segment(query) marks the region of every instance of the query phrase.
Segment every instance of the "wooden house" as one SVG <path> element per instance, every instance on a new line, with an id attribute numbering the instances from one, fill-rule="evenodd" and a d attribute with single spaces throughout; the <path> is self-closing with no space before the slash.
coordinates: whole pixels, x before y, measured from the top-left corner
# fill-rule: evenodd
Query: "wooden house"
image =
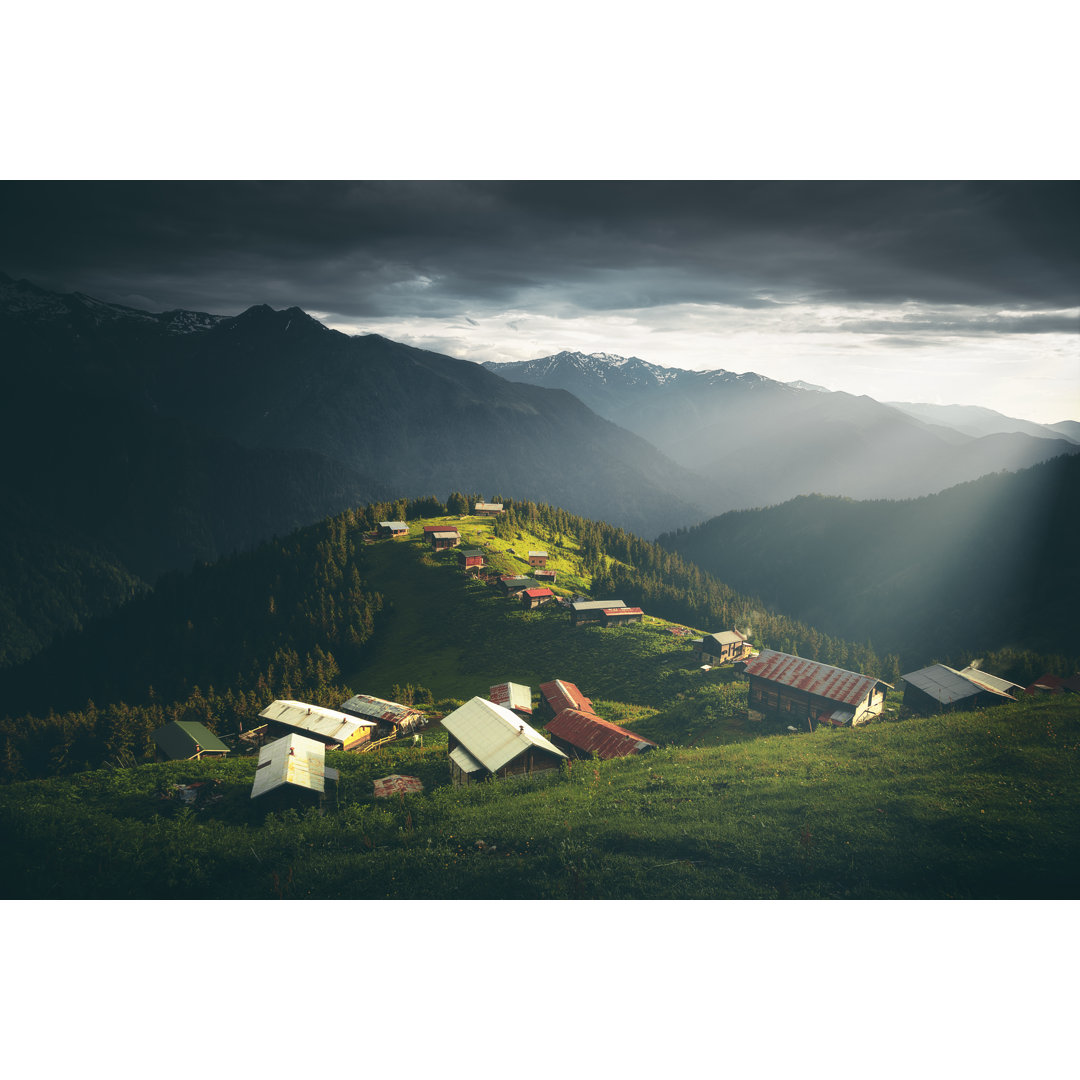
<path id="1" fill-rule="evenodd" d="M 337 770 L 325 766 L 325 743 L 293 733 L 268 743 L 261 748 L 250 797 L 254 799 L 277 793 L 299 793 L 314 797 L 307 800 L 317 802 L 319 797 L 325 793 L 327 781 L 336 781 L 339 777 Z"/>
<path id="2" fill-rule="evenodd" d="M 566 757 L 562 751 L 513 712 L 493 702 L 475 697 L 444 718 L 442 724 L 448 733 L 448 755 L 451 778 L 454 783 L 462 785 L 495 777 L 555 772 Z"/>
<path id="3" fill-rule="evenodd" d="M 399 521 L 387 521 L 378 523 L 378 531 L 379 538 L 391 538 L 398 539 L 407 538 L 409 534 L 408 527 L 406 523 Z"/>
<path id="4" fill-rule="evenodd" d="M 695 640 L 693 654 L 702 664 L 715 665 L 742 659 L 749 651 L 750 647 L 748 638 L 735 629 L 707 635 L 699 642 Z"/>
<path id="5" fill-rule="evenodd" d="M 155 730 L 151 736 L 155 746 L 155 761 L 184 760 L 200 760 L 205 757 L 224 757 L 230 752 L 228 747 L 202 723 L 187 721 L 174 721 Z"/>
<path id="6" fill-rule="evenodd" d="M 524 719 L 531 719 L 533 714 L 531 688 L 525 685 L 509 682 L 491 686 L 489 692 L 489 700 L 513 712 Z"/>
<path id="7" fill-rule="evenodd" d="M 534 587 L 525 589 L 521 592 L 522 606 L 527 609 L 533 609 L 548 601 L 553 599 L 554 595 L 551 589 L 546 587 Z"/>
<path id="8" fill-rule="evenodd" d="M 276 700 L 259 714 L 260 718 L 267 722 L 270 737 L 275 738 L 293 732 L 321 742 L 329 749 L 358 750 L 370 742 L 377 725 L 375 720 L 351 715 L 344 712 L 302 702 L 289 700 Z"/>
<path id="9" fill-rule="evenodd" d="M 556 583 L 557 577 L 557 572 L 553 569 L 539 569 L 534 572 L 533 576 L 536 581 L 548 584 L 552 584 Z"/>
<path id="10" fill-rule="evenodd" d="M 419 709 L 364 694 L 356 694 L 340 706 L 341 712 L 366 720 L 375 722 L 377 726 L 376 734 L 380 737 L 393 734 L 407 734 L 422 726 L 425 721 L 425 714 Z"/>
<path id="11" fill-rule="evenodd" d="M 886 691 L 891 685 L 871 676 L 852 672 L 815 661 L 763 648 L 758 656 L 747 661 L 745 671 L 750 681 L 748 712 L 750 720 L 761 720 L 766 716 L 788 719 L 792 723 L 828 723 L 836 726 L 864 724 L 882 712 Z"/>
<path id="12" fill-rule="evenodd" d="M 482 550 L 477 548 L 465 549 L 463 548 L 458 551 L 459 564 L 466 570 L 470 572 L 477 572 L 484 567 L 484 554 Z"/>
<path id="13" fill-rule="evenodd" d="M 534 551 L 530 550 L 528 553 L 528 561 L 530 566 L 535 567 L 545 567 L 549 556 L 546 551 Z"/>
<path id="14" fill-rule="evenodd" d="M 477 502 L 474 506 L 474 516 L 481 516 L 492 517 L 502 513 L 504 508 L 503 503 L 495 503 Z"/>
<path id="15" fill-rule="evenodd" d="M 595 716 L 591 700 L 583 694 L 575 684 L 562 680 L 555 680 L 539 685 L 540 701 L 538 713 L 541 725 L 545 724 L 567 709 L 572 709 Z"/>
<path id="16" fill-rule="evenodd" d="M 595 752 L 601 760 L 641 753 L 656 748 L 656 743 L 595 715 L 574 709 L 565 709 L 546 725 L 546 730 L 553 742 L 571 758 L 590 758 Z"/>
<path id="17" fill-rule="evenodd" d="M 572 626 L 576 626 L 592 624 L 602 624 L 605 620 L 605 612 L 627 606 L 620 600 L 594 600 L 573 602 L 570 606 L 570 621 Z"/>
<path id="18" fill-rule="evenodd" d="M 972 666 L 957 670 L 942 664 L 936 664 L 902 676 L 905 683 L 904 708 L 926 715 L 943 712 L 972 709 L 1017 700 L 1009 691 L 1023 689 L 1019 685 L 986 673 Z"/>
<path id="19" fill-rule="evenodd" d="M 451 529 L 444 529 L 427 533 L 426 537 L 431 545 L 432 551 L 447 550 L 461 545 L 461 537 L 457 530 Z"/>
<path id="20" fill-rule="evenodd" d="M 622 607 L 603 608 L 601 626 L 608 627 L 641 623 L 643 619 L 643 610 L 638 607 Z"/>
<path id="21" fill-rule="evenodd" d="M 516 597 L 534 584 L 533 579 L 528 577 L 512 576 L 504 576 L 499 578 L 499 587 L 503 591 L 504 595 Z"/>

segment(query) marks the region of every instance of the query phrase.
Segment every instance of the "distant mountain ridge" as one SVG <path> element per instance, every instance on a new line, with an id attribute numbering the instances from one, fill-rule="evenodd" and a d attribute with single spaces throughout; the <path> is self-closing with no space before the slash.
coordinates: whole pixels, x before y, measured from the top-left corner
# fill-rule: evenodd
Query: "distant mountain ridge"
<path id="1" fill-rule="evenodd" d="M 509 379 L 569 390 L 601 415 L 647 439 L 675 461 L 703 477 L 702 498 L 719 511 L 777 504 L 811 491 L 856 498 L 908 498 L 928 494 L 989 473 L 1024 468 L 1061 454 L 1080 451 L 1064 429 L 1034 433 L 1015 429 L 974 436 L 861 396 L 831 391 L 811 384 L 778 382 L 753 372 L 738 373 L 721 368 L 705 372 L 666 368 L 637 358 L 566 351 L 537 360 L 483 365 Z"/>

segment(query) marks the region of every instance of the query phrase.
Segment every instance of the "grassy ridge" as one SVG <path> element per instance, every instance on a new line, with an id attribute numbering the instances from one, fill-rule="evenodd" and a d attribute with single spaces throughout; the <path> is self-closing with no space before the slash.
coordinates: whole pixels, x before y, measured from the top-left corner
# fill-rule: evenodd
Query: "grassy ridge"
<path id="1" fill-rule="evenodd" d="M 268 815 L 248 798 L 255 760 L 153 765 L 21 783 L 0 790 L 6 897 L 335 898 L 1075 898 L 1080 877 L 1080 702 L 1066 696 L 965 714 L 711 747 L 670 747 L 637 759 L 577 764 L 557 778 L 504 781 L 462 789 L 449 786 L 444 746 L 402 747 L 369 755 L 328 754 L 342 775 L 336 814 L 290 811 Z M 421 775 L 426 794 L 381 801 L 371 798 L 371 779 L 394 771 Z M 175 782 L 218 780 L 220 799 L 197 811 L 161 797 Z"/>

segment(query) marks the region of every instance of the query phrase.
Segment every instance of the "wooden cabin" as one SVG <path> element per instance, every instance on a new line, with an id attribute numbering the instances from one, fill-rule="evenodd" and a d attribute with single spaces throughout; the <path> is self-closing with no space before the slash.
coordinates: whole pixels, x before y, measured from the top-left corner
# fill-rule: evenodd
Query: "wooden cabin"
<path id="1" fill-rule="evenodd" d="M 155 745 L 155 761 L 188 760 L 200 760 L 205 757 L 214 758 L 224 757 L 230 752 L 228 747 L 202 723 L 189 721 L 174 721 L 155 730 L 151 737 Z"/>
<path id="2" fill-rule="evenodd" d="M 336 781 L 339 777 L 338 771 L 325 766 L 325 743 L 293 733 L 268 743 L 261 748 L 250 799 L 275 796 L 272 801 L 276 805 L 285 797 L 317 804 L 325 793 L 327 781 Z"/>
<path id="3" fill-rule="evenodd" d="M 699 642 L 695 641 L 693 655 L 703 664 L 715 665 L 742 659 L 750 650 L 749 639 L 737 630 L 730 630 L 707 635 Z"/>
<path id="4" fill-rule="evenodd" d="M 425 721 L 425 714 L 420 710 L 409 706 L 364 694 L 356 694 L 340 706 L 342 712 L 365 720 L 372 721 L 377 725 L 376 736 L 382 737 L 394 734 L 406 734 L 422 726 Z"/>
<path id="5" fill-rule="evenodd" d="M 882 712 L 886 690 L 893 686 L 874 677 L 849 671 L 811 660 L 763 648 L 758 656 L 746 662 L 745 671 L 750 681 L 748 711 L 749 719 L 759 721 L 767 716 L 787 720 L 793 724 L 828 723 L 835 726 L 864 724 Z"/>
<path id="6" fill-rule="evenodd" d="M 358 750 L 369 743 L 377 727 L 376 721 L 351 715 L 344 712 L 293 700 L 276 700 L 258 715 L 268 726 L 268 733 L 271 738 L 277 738 L 290 733 L 296 733 L 323 743 L 328 748 L 349 751 Z"/>
<path id="7" fill-rule="evenodd" d="M 566 754 L 511 711 L 493 702 L 475 697 L 444 718 L 442 724 L 448 733 L 448 757 L 452 783 L 462 785 L 497 777 L 557 772 Z"/>
<path id="8" fill-rule="evenodd" d="M 601 626 L 608 627 L 641 623 L 643 619 L 643 610 L 638 607 L 624 607 L 603 608 Z"/>
<path id="9" fill-rule="evenodd" d="M 378 532 L 379 538 L 391 538 L 398 539 L 407 538 L 409 534 L 408 527 L 406 523 L 398 521 L 385 521 L 378 524 Z"/>
<path id="10" fill-rule="evenodd" d="M 466 571 L 473 572 L 477 572 L 484 567 L 484 552 L 480 549 L 476 548 L 466 549 L 462 548 L 458 553 L 459 563 Z"/>
<path id="11" fill-rule="evenodd" d="M 572 709 L 595 716 L 591 700 L 583 694 L 575 684 L 562 680 L 555 680 L 539 685 L 540 699 L 538 714 L 542 726 L 567 709 Z"/>
<path id="12" fill-rule="evenodd" d="M 513 712 L 524 719 L 531 719 L 533 714 L 531 688 L 523 684 L 508 682 L 491 686 L 489 692 L 489 700 Z"/>
<path id="13" fill-rule="evenodd" d="M 529 565 L 533 567 L 545 567 L 549 556 L 546 551 L 528 551 L 528 559 Z"/>
<path id="14" fill-rule="evenodd" d="M 641 753 L 658 747 L 655 742 L 592 714 L 573 709 L 565 709 L 546 725 L 546 730 L 553 742 L 571 758 L 589 758 L 595 753 L 602 760 Z"/>
<path id="15" fill-rule="evenodd" d="M 572 626 L 576 626 L 592 624 L 602 624 L 605 620 L 605 611 L 627 607 L 621 600 L 595 600 L 591 601 L 578 601 L 570 605 L 570 622 Z"/>
<path id="16" fill-rule="evenodd" d="M 533 609 L 554 598 L 554 594 L 550 588 L 542 587 L 525 588 L 521 593 L 522 606 L 526 609 Z"/>
<path id="17" fill-rule="evenodd" d="M 503 503 L 495 503 L 477 502 L 474 506 L 474 516 L 480 516 L 493 517 L 502 513 L 504 509 Z"/>
<path id="18" fill-rule="evenodd" d="M 534 572 L 533 576 L 536 581 L 548 584 L 552 584 L 556 583 L 557 577 L 557 572 L 553 569 L 539 569 Z"/>
<path id="19" fill-rule="evenodd" d="M 506 596 L 516 597 L 534 584 L 533 579 L 528 577 L 512 576 L 504 576 L 499 578 L 499 587 Z"/>
<path id="20" fill-rule="evenodd" d="M 447 550 L 461 545 L 461 537 L 457 530 L 449 529 L 435 531 L 425 534 L 430 544 L 433 551 Z"/>
<path id="21" fill-rule="evenodd" d="M 905 708 L 924 715 L 983 707 L 1017 700 L 1010 691 L 1023 689 L 1019 685 L 986 673 L 972 666 L 957 670 L 942 664 L 936 664 L 901 677 L 906 684 L 903 701 Z"/>

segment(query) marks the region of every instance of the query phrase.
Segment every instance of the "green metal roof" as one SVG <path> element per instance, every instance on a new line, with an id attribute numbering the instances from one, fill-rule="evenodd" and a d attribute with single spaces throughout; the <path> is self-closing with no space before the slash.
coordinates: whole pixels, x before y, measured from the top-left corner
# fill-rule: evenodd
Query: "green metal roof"
<path id="1" fill-rule="evenodd" d="M 167 758 L 174 760 L 184 760 L 194 757 L 196 753 L 196 744 L 203 751 L 222 753 L 229 753 L 229 748 L 202 723 L 187 721 L 174 721 L 154 731 L 152 737 L 156 745 Z"/>

